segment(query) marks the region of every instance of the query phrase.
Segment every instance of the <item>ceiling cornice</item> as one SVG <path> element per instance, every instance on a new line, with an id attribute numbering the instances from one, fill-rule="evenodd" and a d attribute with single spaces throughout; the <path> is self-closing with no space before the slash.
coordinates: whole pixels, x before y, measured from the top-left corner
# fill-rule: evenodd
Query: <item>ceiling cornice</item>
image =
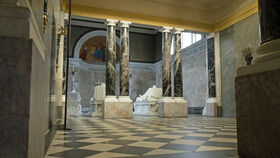
<path id="1" fill-rule="evenodd" d="M 213 30 L 212 25 L 208 24 L 195 22 L 191 21 L 185 21 L 187 20 L 169 18 L 156 16 L 147 15 L 143 14 L 133 13 L 121 11 L 107 9 L 92 7 L 74 4 L 72 4 L 72 14 L 75 15 L 88 17 L 104 19 L 114 19 L 128 21 L 141 24 L 159 26 L 166 26 L 182 28 L 193 31 L 208 32 L 212 30 Z M 66 10 L 68 10 L 68 6 L 67 5 Z"/>
<path id="2" fill-rule="evenodd" d="M 109 9 L 102 8 L 77 4 L 76 3 L 72 4 L 72 14 L 74 15 L 94 18 L 107 19 L 113 19 L 129 21 L 136 23 L 148 25 L 161 26 L 168 26 L 178 28 L 184 28 L 185 30 L 203 32 L 217 32 L 222 30 L 258 12 L 258 4 L 256 0 L 251 0 L 251 3 L 247 3 L 242 6 L 231 13 L 224 16 L 223 20 L 217 21 L 219 22 L 213 20 L 212 24 L 200 22 L 175 18 L 165 17 L 160 16 L 148 15 L 140 13 L 135 13 L 124 11 Z M 63 0 L 62 7 L 64 11 L 68 10 L 68 5 L 67 0 Z"/>
<path id="3" fill-rule="evenodd" d="M 257 1 L 256 1 L 252 3 L 246 6 L 245 6 L 231 15 L 225 18 L 225 19 L 218 22 L 213 25 L 215 25 L 214 28 L 215 28 L 214 32 L 220 31 L 225 29 L 230 26 L 243 20 L 252 15 L 257 13 L 258 11 L 258 5 Z"/>

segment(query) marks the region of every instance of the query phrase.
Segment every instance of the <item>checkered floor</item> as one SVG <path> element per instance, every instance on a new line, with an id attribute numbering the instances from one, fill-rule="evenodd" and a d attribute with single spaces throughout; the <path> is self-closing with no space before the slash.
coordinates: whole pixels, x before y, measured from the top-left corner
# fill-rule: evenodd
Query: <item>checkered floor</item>
<path id="1" fill-rule="evenodd" d="M 107 158 L 116 157 L 139 158 L 139 157 L 152 158 L 216 158 L 237 157 L 236 123 L 234 118 L 215 118 L 190 115 L 189 118 L 164 118 L 136 116 L 131 120 L 127 120 L 123 119 L 119 120 L 94 118 L 87 118 L 83 117 L 73 118 L 69 121 L 71 125 L 72 130 L 68 131 L 58 131 L 46 155 L 46 158 L 55 158 L 59 157 L 70 158 Z"/>

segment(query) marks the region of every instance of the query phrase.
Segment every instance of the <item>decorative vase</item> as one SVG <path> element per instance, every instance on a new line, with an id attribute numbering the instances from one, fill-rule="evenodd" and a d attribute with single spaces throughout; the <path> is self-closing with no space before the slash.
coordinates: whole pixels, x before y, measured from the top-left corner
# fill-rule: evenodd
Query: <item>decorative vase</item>
<path id="1" fill-rule="evenodd" d="M 248 53 L 245 57 L 245 58 L 247 65 L 251 65 L 253 58 L 252 53 Z"/>

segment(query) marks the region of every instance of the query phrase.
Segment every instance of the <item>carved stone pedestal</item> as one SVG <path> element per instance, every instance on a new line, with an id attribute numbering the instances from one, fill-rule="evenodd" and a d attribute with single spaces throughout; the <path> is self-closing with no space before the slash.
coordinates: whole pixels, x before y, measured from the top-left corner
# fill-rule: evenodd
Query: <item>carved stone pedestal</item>
<path id="1" fill-rule="evenodd" d="M 237 126 L 238 152 L 241 157 L 268 158 L 274 158 L 279 157 L 280 153 L 280 129 L 279 131 L 280 123 L 280 79 L 280 51 L 279 40 L 276 41 L 268 42 L 257 49 L 258 54 L 266 54 L 254 62 L 256 64 L 241 68 L 238 71 L 238 75 L 235 82 L 236 92 L 236 102 Z"/>
<path id="2" fill-rule="evenodd" d="M 237 125 L 238 152 L 241 157 L 270 158 L 279 157 L 280 153 L 280 129 L 279 131 L 280 123 L 280 68 L 276 70 L 258 73 L 242 76 L 236 78 L 236 99 Z"/>
<path id="3" fill-rule="evenodd" d="M 216 98 L 208 98 L 206 102 L 205 106 L 203 110 L 203 116 L 210 116 L 214 117 L 217 116 L 217 104 L 218 106 Z"/>
<path id="4" fill-rule="evenodd" d="M 186 99 L 185 101 L 183 97 L 170 98 L 172 97 L 163 97 L 160 101 L 159 103 L 158 110 L 159 117 L 166 118 L 177 118 L 188 117 L 188 105 Z"/>
<path id="5" fill-rule="evenodd" d="M 130 119 L 132 118 L 133 108 L 132 100 L 127 96 L 120 96 L 118 100 L 115 96 L 106 96 L 104 100 L 103 113 L 103 118 L 106 119 Z"/>

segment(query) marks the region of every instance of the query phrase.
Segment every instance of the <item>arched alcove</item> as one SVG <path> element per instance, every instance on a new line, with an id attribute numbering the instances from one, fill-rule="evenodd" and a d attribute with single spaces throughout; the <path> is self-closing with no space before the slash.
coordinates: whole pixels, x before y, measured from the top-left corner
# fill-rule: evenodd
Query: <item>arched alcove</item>
<path id="1" fill-rule="evenodd" d="M 85 61 L 104 61 L 106 46 L 106 40 L 107 32 L 103 30 L 97 30 L 86 33 L 82 36 L 77 42 L 74 49 L 74 58 L 80 58 Z M 116 37 L 116 42 L 117 46 L 116 47 L 116 51 L 117 59 L 121 58 L 120 57 L 120 38 L 118 37 Z"/>

